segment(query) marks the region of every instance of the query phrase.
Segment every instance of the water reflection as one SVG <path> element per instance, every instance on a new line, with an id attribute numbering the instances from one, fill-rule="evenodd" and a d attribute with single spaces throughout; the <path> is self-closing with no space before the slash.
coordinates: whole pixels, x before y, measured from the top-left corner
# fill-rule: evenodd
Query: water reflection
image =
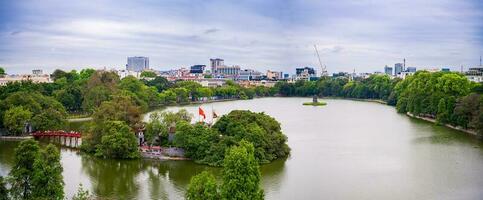
<path id="1" fill-rule="evenodd" d="M 81 156 L 82 169 L 89 177 L 92 186 L 91 188 L 94 194 L 102 198 L 115 197 L 123 199 L 132 199 L 138 196 L 140 184 L 136 179 L 140 172 L 144 170 L 146 167 L 143 162 L 135 161 L 105 160 L 86 155 Z"/>

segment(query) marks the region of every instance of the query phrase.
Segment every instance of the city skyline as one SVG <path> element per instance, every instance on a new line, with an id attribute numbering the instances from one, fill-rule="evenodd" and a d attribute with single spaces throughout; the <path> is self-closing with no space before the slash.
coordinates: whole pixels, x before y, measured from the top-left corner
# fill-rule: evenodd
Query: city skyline
<path id="1" fill-rule="evenodd" d="M 319 65 L 312 45 L 318 45 L 321 58 L 330 73 L 341 71 L 382 71 L 385 65 L 392 66 L 406 58 L 407 66 L 426 67 L 451 67 L 457 71 L 462 64 L 466 68 L 478 65 L 483 45 L 483 3 L 473 0 L 450 2 L 434 0 L 422 2 L 386 1 L 362 1 L 312 2 L 290 1 L 282 3 L 275 1 L 254 2 L 248 1 L 233 3 L 221 1 L 172 1 L 154 2 L 150 1 L 128 2 L 106 1 L 93 3 L 88 1 L 63 3 L 54 0 L 50 1 L 1 1 L 0 7 L 0 65 L 12 73 L 24 73 L 38 67 L 50 72 L 57 68 L 67 69 L 91 67 L 100 68 L 105 66 L 121 68 L 126 65 L 126 58 L 132 56 L 145 56 L 150 58 L 151 69 L 163 70 L 200 64 L 209 65 L 209 58 L 224 58 L 227 65 L 236 65 L 261 71 L 270 70 L 293 72 L 295 67 L 312 66 L 319 70 Z"/>

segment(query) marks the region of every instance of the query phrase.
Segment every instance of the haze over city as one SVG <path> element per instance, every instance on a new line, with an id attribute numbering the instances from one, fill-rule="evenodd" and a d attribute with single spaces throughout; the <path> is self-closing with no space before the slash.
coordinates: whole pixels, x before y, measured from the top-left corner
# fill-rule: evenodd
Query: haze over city
<path id="1" fill-rule="evenodd" d="M 38 67 L 49 73 L 57 68 L 67 69 L 79 69 L 87 67 L 101 67 L 124 68 L 127 56 L 146 56 L 150 58 L 150 67 L 159 70 L 209 63 L 209 58 L 223 57 L 226 64 L 261 70 L 270 69 L 293 72 L 295 67 L 308 66 L 318 67 L 318 61 L 313 47 L 314 43 L 319 47 L 321 59 L 330 73 L 341 71 L 381 71 L 385 65 L 391 66 L 406 58 L 408 66 L 427 67 L 448 67 L 457 71 L 462 64 L 466 68 L 478 65 L 483 45 L 483 2 L 476 0 L 454 1 L 431 0 L 427 1 L 296 1 L 161 1 L 74 1 L 67 3 L 63 1 L 49 0 L 45 1 L 0 1 L 0 65 L 9 73 L 25 73 Z"/>

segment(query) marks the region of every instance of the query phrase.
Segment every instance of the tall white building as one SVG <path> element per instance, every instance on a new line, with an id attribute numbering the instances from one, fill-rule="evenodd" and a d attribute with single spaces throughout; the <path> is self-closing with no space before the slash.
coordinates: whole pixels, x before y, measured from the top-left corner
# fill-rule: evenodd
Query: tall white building
<path id="1" fill-rule="evenodd" d="M 219 72 L 218 68 L 224 66 L 224 60 L 219 58 L 214 58 L 216 59 L 210 59 L 211 69 L 211 73 L 214 74 L 220 73 Z"/>
<path id="2" fill-rule="evenodd" d="M 149 69 L 149 58 L 147 57 L 128 57 L 127 60 L 126 70 L 131 71 L 140 72 L 144 70 Z"/>

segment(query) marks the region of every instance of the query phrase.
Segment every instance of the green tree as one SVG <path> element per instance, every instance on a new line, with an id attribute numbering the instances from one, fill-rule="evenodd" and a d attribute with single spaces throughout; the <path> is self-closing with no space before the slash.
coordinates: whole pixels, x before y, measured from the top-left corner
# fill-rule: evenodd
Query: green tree
<path id="1" fill-rule="evenodd" d="M 146 129 L 144 134 L 145 138 L 145 139 L 149 145 L 153 145 L 155 141 L 162 133 L 166 133 L 167 129 L 166 125 L 162 122 L 162 118 L 161 113 L 157 112 L 153 112 L 149 117 L 150 117 L 149 121 L 146 125 Z"/>
<path id="2" fill-rule="evenodd" d="M 62 78 L 67 76 L 68 73 L 62 70 L 58 69 L 57 69 L 51 74 L 51 78 L 55 81 L 58 79 Z"/>
<path id="3" fill-rule="evenodd" d="M 139 157 L 138 145 L 137 140 L 134 134 L 126 124 L 125 122 L 119 121 L 108 121 L 102 124 L 101 130 L 103 134 L 101 141 L 101 143 L 96 146 L 96 156 L 107 158 L 112 158 L 131 159 Z"/>
<path id="4" fill-rule="evenodd" d="M 177 98 L 176 102 L 179 103 L 188 103 L 189 101 L 189 90 L 188 90 L 185 88 L 177 88 L 173 89 L 173 90 L 176 95 L 176 100 Z"/>
<path id="5" fill-rule="evenodd" d="M 53 91 L 53 95 L 57 101 L 58 101 L 68 110 L 72 112 L 75 111 L 80 111 L 82 107 L 83 98 L 82 93 L 82 89 L 80 85 L 76 84 L 71 84 L 65 88 L 59 90 Z"/>
<path id="6" fill-rule="evenodd" d="M 253 145 L 245 141 L 241 141 L 239 146 L 233 147 L 228 151 L 226 157 L 225 155 L 223 170 L 223 184 L 221 188 L 221 195 L 223 199 L 255 200 L 264 198 L 263 190 L 260 187 L 260 173 L 258 163 L 255 159 Z"/>
<path id="7" fill-rule="evenodd" d="M 4 117 L 4 126 L 12 133 L 18 135 L 24 132 L 24 130 L 26 123 L 30 122 L 31 116 L 32 118 L 32 114 L 29 110 L 25 109 L 21 106 L 17 106 L 11 108 L 5 112 Z"/>
<path id="8" fill-rule="evenodd" d="M 101 103 L 105 101 L 110 100 L 110 96 L 116 92 L 119 81 L 119 77 L 116 73 L 112 72 L 102 71 L 97 71 L 90 76 L 90 77 L 86 82 L 83 95 L 83 101 L 82 106 L 85 111 L 89 112 L 93 112 L 97 107 L 101 105 Z"/>
<path id="9" fill-rule="evenodd" d="M 141 111 L 139 107 L 135 103 L 133 97 L 127 95 L 122 94 L 118 95 L 112 96 L 112 100 L 103 102 L 93 115 L 93 118 L 96 123 L 101 123 L 105 121 L 122 121 L 126 122 L 129 126 L 133 128 L 137 128 L 140 124 L 141 120 Z"/>
<path id="10" fill-rule="evenodd" d="M 79 74 L 79 78 L 82 80 L 88 80 L 92 75 L 93 74 L 97 71 L 96 70 L 91 68 L 85 68 L 87 69 L 82 69 Z"/>
<path id="11" fill-rule="evenodd" d="M 153 144 L 154 140 L 158 138 L 160 142 L 166 142 L 161 139 L 163 138 L 167 138 L 169 130 L 174 130 L 178 123 L 183 122 L 189 123 L 193 116 L 184 109 L 182 109 L 177 112 L 155 112 L 150 115 L 150 120 L 146 125 L 146 129 L 145 136 L 148 143 Z"/>
<path id="12" fill-rule="evenodd" d="M 0 200 L 7 200 L 9 199 L 7 187 L 6 189 L 6 183 L 3 177 L 1 175 L 0 177 Z"/>
<path id="13" fill-rule="evenodd" d="M 220 197 L 218 193 L 218 188 L 215 177 L 211 174 L 205 171 L 191 178 L 186 195 L 186 199 L 191 200 L 216 200 L 220 199 Z"/>
<path id="14" fill-rule="evenodd" d="M 32 178 L 32 195 L 33 199 L 43 199 L 62 200 L 64 196 L 63 187 L 64 189 L 64 184 L 62 174 L 63 169 L 60 160 L 60 153 L 56 146 L 50 143 L 45 149 L 41 150 L 39 157 L 35 160 L 33 168 L 35 172 Z"/>
<path id="15" fill-rule="evenodd" d="M 438 104 L 438 113 L 436 118 L 438 123 L 441 124 L 445 124 L 448 120 L 449 115 L 447 111 L 447 107 L 446 102 L 444 98 L 441 98 Z"/>
<path id="16" fill-rule="evenodd" d="M 32 126 L 33 126 L 35 130 L 43 130 L 41 131 L 48 130 L 59 130 L 65 128 L 66 124 L 67 124 L 66 117 L 65 113 L 62 113 L 56 110 L 52 109 L 48 109 L 33 117 L 31 121 L 32 121 Z"/>
<path id="17" fill-rule="evenodd" d="M 33 183 L 33 179 L 35 175 L 36 171 L 34 164 L 37 159 L 39 155 L 39 146 L 37 142 L 33 140 L 26 140 L 21 142 L 15 150 L 14 160 L 14 164 L 9 174 L 9 182 L 11 187 L 10 192 L 14 199 L 31 199 L 32 195 Z"/>
<path id="18" fill-rule="evenodd" d="M 146 77 L 153 78 L 157 76 L 155 72 L 151 71 L 142 71 L 140 76 L 142 77 Z"/>
<path id="19" fill-rule="evenodd" d="M 169 89 L 164 91 L 159 95 L 162 102 L 164 102 L 165 105 L 171 105 L 176 103 L 177 99 L 176 93 L 173 90 Z"/>
<path id="20" fill-rule="evenodd" d="M 157 92 L 161 92 L 171 87 L 172 87 L 172 83 L 168 81 L 165 77 L 158 76 L 152 80 L 147 81 L 146 84 L 146 85 L 150 86 L 154 86 L 159 91 Z"/>
<path id="21" fill-rule="evenodd" d="M 483 110 L 483 97 L 479 94 L 471 94 L 469 95 L 464 97 L 458 100 L 457 104 L 456 104 L 454 112 L 457 118 L 457 124 L 465 128 L 468 128 L 476 130 L 478 126 L 479 120 L 479 115 L 481 111 L 482 108 Z"/>
<path id="22" fill-rule="evenodd" d="M 4 68 L 0 67 L 0 75 L 5 75 L 5 71 Z"/>

